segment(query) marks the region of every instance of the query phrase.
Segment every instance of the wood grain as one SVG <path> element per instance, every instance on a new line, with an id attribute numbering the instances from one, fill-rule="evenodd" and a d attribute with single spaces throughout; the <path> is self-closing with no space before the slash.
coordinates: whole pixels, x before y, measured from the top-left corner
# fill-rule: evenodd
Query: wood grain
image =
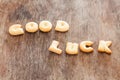
<path id="1" fill-rule="evenodd" d="M 0 0 L 0 80 L 120 80 L 120 0 Z M 53 27 L 51 32 L 47 33 L 43 33 L 39 31 L 33 34 L 25 32 L 25 35 L 13 37 L 8 34 L 8 29 L 10 25 L 17 23 L 24 25 L 28 22 L 30 21 L 34 21 L 38 23 L 43 20 L 48 20 L 52 22 L 54 28 L 56 24 L 56 21 L 59 20 L 59 19 L 67 21 L 70 25 L 70 29 L 68 32 L 64 33 L 56 32 Z M 79 43 L 84 40 L 90 40 L 95 42 L 93 46 L 94 48 L 94 52 L 89 54 L 86 54 L 79 51 L 79 55 L 72 56 L 65 54 L 65 46 L 67 41 L 75 42 Z M 113 41 L 113 44 L 110 49 L 114 52 L 110 55 L 98 53 L 97 48 L 99 39 L 100 40 L 109 40 Z M 63 50 L 63 54 L 61 55 L 57 55 L 53 53 L 48 51 L 48 48 L 52 41 L 52 40 L 56 40 L 60 41 L 60 45 L 59 47 Z"/>

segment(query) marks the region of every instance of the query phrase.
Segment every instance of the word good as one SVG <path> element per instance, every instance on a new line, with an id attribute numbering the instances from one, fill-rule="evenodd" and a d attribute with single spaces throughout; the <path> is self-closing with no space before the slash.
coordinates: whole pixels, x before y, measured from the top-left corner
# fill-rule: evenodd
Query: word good
<path id="1" fill-rule="evenodd" d="M 67 42 L 66 47 L 66 53 L 69 54 L 78 54 L 78 48 L 83 52 L 88 53 L 93 52 L 94 49 L 92 48 L 93 42 L 91 41 L 83 41 L 79 44 L 70 42 Z M 107 41 L 101 40 L 99 41 L 98 50 L 99 52 L 111 54 L 113 52 L 108 48 L 111 46 L 112 42 L 111 41 Z M 61 54 L 62 52 L 62 50 L 58 48 L 59 42 L 55 40 L 54 39 L 48 50 L 57 54 Z"/>
<path id="2" fill-rule="evenodd" d="M 40 28 L 40 31 L 44 32 L 48 32 L 51 31 L 52 27 L 52 26 L 51 22 L 47 21 L 41 21 L 39 24 L 39 26 L 37 23 L 33 22 L 28 22 L 25 26 L 25 30 L 28 32 L 32 33 L 37 32 Z M 25 32 L 22 25 L 20 24 L 15 24 L 11 26 L 10 25 L 9 32 L 11 35 L 21 35 L 25 33 Z M 60 20 L 58 20 L 56 25 L 55 30 L 61 32 L 65 32 L 69 30 L 69 24 L 67 22 Z"/>

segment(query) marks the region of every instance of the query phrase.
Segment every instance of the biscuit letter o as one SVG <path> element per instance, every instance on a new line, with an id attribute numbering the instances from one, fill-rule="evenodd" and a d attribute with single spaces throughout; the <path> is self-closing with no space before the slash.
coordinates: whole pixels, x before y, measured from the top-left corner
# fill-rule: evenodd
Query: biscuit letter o
<path id="1" fill-rule="evenodd" d="M 38 24 L 34 22 L 28 22 L 25 27 L 26 31 L 29 32 L 33 33 L 37 31 L 38 31 Z"/>
<path id="2" fill-rule="evenodd" d="M 43 32 L 48 32 L 52 29 L 52 25 L 51 22 L 47 21 L 41 21 L 39 25 L 39 29 Z"/>

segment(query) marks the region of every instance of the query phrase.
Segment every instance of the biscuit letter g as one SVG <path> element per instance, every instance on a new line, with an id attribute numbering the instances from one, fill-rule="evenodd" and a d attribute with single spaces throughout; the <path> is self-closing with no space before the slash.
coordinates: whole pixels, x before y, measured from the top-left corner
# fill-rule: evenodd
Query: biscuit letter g
<path id="1" fill-rule="evenodd" d="M 9 32 L 11 35 L 19 35 L 24 34 L 24 29 L 23 31 L 22 25 L 18 24 L 15 24 L 11 26 L 10 25 Z"/>

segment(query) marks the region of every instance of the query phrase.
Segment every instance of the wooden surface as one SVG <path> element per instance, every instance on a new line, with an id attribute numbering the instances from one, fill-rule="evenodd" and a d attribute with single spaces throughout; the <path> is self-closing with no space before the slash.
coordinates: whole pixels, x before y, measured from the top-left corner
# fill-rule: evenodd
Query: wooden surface
<path id="1" fill-rule="evenodd" d="M 120 80 L 120 0 L 0 0 L 0 80 Z M 50 20 L 53 25 L 54 28 L 55 27 L 56 21 L 59 20 L 63 20 L 67 21 L 70 25 L 70 29 L 68 32 L 64 33 L 56 32 L 53 28 L 51 32 L 47 33 L 43 33 L 39 31 L 33 34 L 25 32 L 25 34 L 21 36 L 18 36 L 14 37 L 9 35 L 8 33 L 8 29 L 10 25 L 17 23 L 24 25 L 28 22 L 30 21 L 34 21 L 38 23 L 43 20 Z M 79 43 L 84 40 L 89 40 L 94 41 L 94 46 L 93 44 L 94 52 L 89 54 L 83 53 L 79 51 L 78 55 L 71 56 L 65 54 L 65 46 L 67 41 L 75 42 Z M 113 52 L 111 55 L 98 53 L 97 51 L 98 41 L 101 40 L 109 40 L 113 41 L 113 46 L 112 44 L 111 49 Z M 48 48 L 52 41 L 53 40 L 58 40 L 60 43 L 59 47 L 63 50 L 63 54 L 61 55 L 57 55 L 48 51 Z"/>

